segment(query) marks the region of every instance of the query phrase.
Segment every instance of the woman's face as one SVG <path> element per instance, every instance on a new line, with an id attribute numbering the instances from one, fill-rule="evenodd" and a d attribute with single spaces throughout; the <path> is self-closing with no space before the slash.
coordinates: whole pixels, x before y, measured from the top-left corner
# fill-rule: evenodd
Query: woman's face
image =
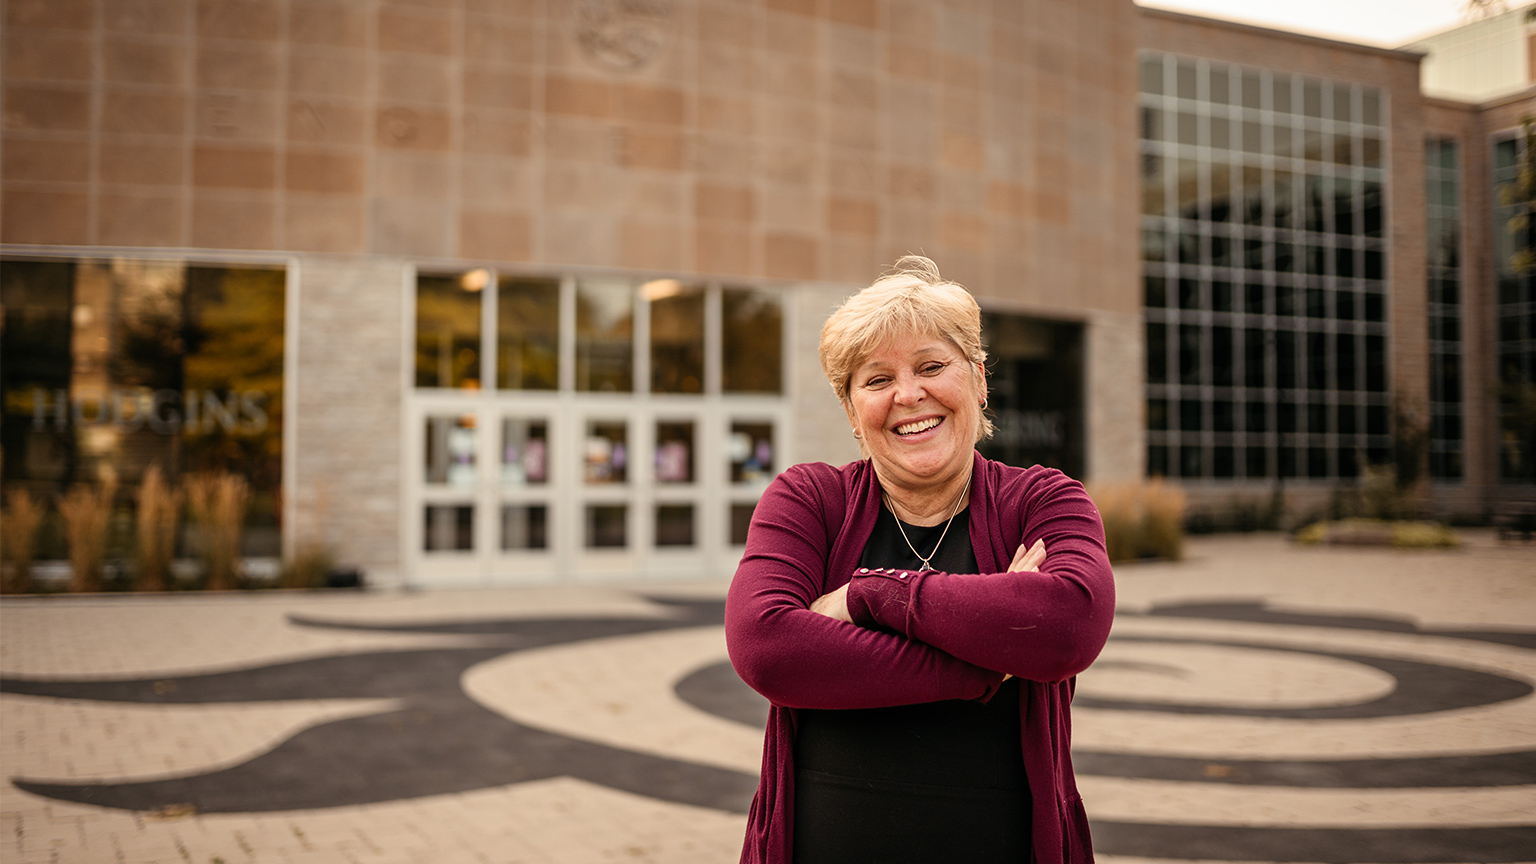
<path id="1" fill-rule="evenodd" d="M 854 370 L 845 407 L 854 430 L 861 437 L 883 482 L 916 489 L 943 484 L 962 473 L 970 463 L 986 388 L 983 372 L 965 359 L 953 342 L 937 335 L 912 335 L 882 344 Z"/>

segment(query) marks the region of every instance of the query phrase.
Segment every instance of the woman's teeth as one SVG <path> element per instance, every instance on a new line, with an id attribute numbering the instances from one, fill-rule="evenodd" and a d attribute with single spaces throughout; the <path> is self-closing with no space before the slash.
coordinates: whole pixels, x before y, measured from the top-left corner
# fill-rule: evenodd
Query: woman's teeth
<path id="1" fill-rule="evenodd" d="M 904 435 L 914 434 L 935 427 L 941 422 L 941 418 L 930 418 L 925 420 L 917 421 L 896 427 L 897 434 Z"/>

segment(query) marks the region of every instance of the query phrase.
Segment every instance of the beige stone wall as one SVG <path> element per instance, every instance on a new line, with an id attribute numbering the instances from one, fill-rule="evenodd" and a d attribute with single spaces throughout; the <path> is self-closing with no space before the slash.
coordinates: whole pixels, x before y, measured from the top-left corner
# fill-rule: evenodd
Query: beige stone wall
<path id="1" fill-rule="evenodd" d="M 371 585 L 393 585 L 400 577 L 403 364 L 407 346 L 403 299 L 408 266 L 399 259 L 342 259 L 311 255 L 300 260 L 292 275 L 301 314 L 297 323 L 295 392 L 297 408 L 292 437 L 284 443 L 294 454 L 294 480 L 286 491 L 285 545 L 320 541 L 334 548 L 343 564 L 362 566 Z"/>
<path id="2" fill-rule="evenodd" d="M 649 62 L 628 70 L 603 60 L 602 30 L 578 26 L 579 4 L 542 0 L 442 0 L 430 3 L 321 0 L 5 0 L 3 243 L 283 250 L 561 266 L 583 265 L 861 284 L 900 253 L 922 250 L 979 293 L 1050 305 L 1128 310 L 1134 307 L 1133 114 L 1135 11 L 1129 0 L 940 3 L 929 0 L 667 0 L 627 6 L 662 11 L 637 21 L 660 45 Z"/>
<path id="3" fill-rule="evenodd" d="M 1146 440 L 1145 353 L 1145 319 L 1139 311 L 1132 313 L 1097 312 L 1091 316 L 1085 329 L 1086 353 L 1084 392 L 1087 431 L 1086 476 L 1082 478 L 1085 482 L 1106 483 L 1139 482 L 1145 475 Z"/>

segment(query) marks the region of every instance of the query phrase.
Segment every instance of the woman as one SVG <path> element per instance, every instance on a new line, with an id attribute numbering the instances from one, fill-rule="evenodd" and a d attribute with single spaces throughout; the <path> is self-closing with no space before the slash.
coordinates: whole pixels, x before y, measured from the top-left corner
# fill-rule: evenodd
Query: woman
<path id="1" fill-rule="evenodd" d="M 1113 585 L 1099 514 L 1079 483 L 1052 469 L 1011 467 L 982 458 L 973 446 L 990 432 L 979 307 L 962 287 L 942 280 L 932 261 L 909 255 L 889 274 L 846 302 L 823 326 L 821 363 L 867 458 L 842 467 L 800 464 L 779 475 L 757 506 L 726 607 L 727 645 L 738 675 L 771 702 L 759 789 L 752 807 L 741 861 L 756 864 L 879 861 L 1091 862 L 1088 828 L 1069 759 L 1073 678 L 1094 660 L 1108 636 L 1113 612 Z"/>

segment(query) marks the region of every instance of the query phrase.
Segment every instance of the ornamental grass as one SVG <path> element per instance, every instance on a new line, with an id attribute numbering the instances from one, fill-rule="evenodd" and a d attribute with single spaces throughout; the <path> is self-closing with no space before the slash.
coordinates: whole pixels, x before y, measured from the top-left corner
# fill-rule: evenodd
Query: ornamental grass
<path id="1" fill-rule="evenodd" d="M 1107 550 L 1111 561 L 1129 561 L 1147 559 L 1178 560 L 1182 555 L 1184 532 L 1185 496 L 1183 491 L 1164 483 L 1159 477 L 1146 483 L 1097 485 L 1089 490 L 1100 512 L 1104 524 Z"/>
<path id="2" fill-rule="evenodd" d="M 0 580 L 0 590 L 4 593 L 28 593 L 31 589 L 31 569 L 36 549 L 37 533 L 46 510 L 42 502 L 35 500 L 27 489 L 14 489 L 7 494 L 3 516 L 0 516 L 0 540 L 12 567 Z"/>
<path id="3" fill-rule="evenodd" d="M 185 495 L 183 490 L 170 488 L 159 465 L 151 465 L 145 474 L 137 494 L 138 508 L 136 528 L 138 559 L 138 574 L 135 588 L 142 591 L 163 591 L 170 585 L 170 566 L 174 556 L 181 509 Z"/>
<path id="4" fill-rule="evenodd" d="M 249 486 L 244 478 L 226 472 L 194 474 L 188 477 L 185 483 L 189 510 L 200 531 L 207 570 L 206 588 L 210 590 L 225 590 L 237 587 L 241 539 L 245 510 L 249 497 Z"/>
<path id="5" fill-rule="evenodd" d="M 115 480 L 109 479 L 99 485 L 80 483 L 74 485 L 59 503 L 59 510 L 63 520 L 72 572 L 70 586 L 71 592 L 96 592 L 102 589 L 102 574 L 116 484 Z"/>

